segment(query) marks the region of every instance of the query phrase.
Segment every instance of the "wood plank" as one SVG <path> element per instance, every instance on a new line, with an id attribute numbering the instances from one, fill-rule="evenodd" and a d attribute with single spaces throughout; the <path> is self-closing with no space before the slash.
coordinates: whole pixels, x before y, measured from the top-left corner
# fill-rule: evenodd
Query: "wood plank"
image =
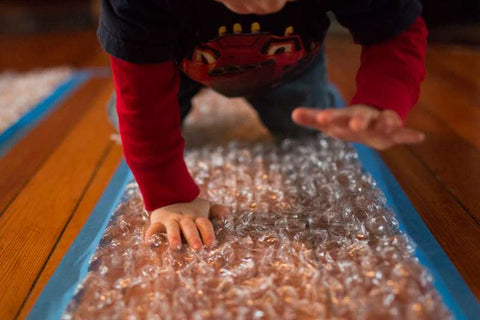
<path id="1" fill-rule="evenodd" d="M 399 183 L 430 230 L 459 271 L 476 296 L 480 300 L 480 275 L 477 270 L 480 263 L 480 251 L 478 247 L 480 240 L 480 226 L 474 222 L 471 216 L 461 207 L 453 196 L 436 180 L 425 166 L 405 147 L 397 147 L 381 154 Z"/>
<path id="2" fill-rule="evenodd" d="M 110 80 L 107 78 L 99 78 L 90 80 L 75 92 L 67 99 L 51 114 L 45 119 L 32 131 L 14 146 L 5 156 L 0 159 L 0 198 L 0 216 L 22 188 L 64 139 L 75 124 L 79 122 L 92 105 L 92 101 L 107 88 L 110 88 Z"/>
<path id="3" fill-rule="evenodd" d="M 480 95 L 480 78 L 478 74 L 480 70 L 480 51 L 467 47 L 451 45 L 431 45 L 429 50 L 427 62 L 427 68 L 432 71 L 438 69 L 443 70 L 442 72 L 450 74 L 448 76 L 452 76 L 460 81 L 459 90 L 466 90 L 469 94 L 476 93 L 477 97 Z"/>
<path id="4" fill-rule="evenodd" d="M 2 52 L 0 62 L 0 71 L 13 69 L 14 70 L 23 71 L 35 68 L 47 68 L 62 65 L 66 65 L 74 67 L 79 67 L 84 66 L 84 61 L 101 50 L 94 30 L 77 32 L 63 32 L 27 35 L 0 35 L 0 51 Z"/>
<path id="5" fill-rule="evenodd" d="M 92 55 L 87 59 L 85 61 L 83 64 L 84 67 L 109 67 L 110 65 L 109 57 L 99 46 L 99 51 Z"/>
<path id="6" fill-rule="evenodd" d="M 480 74 L 480 63 L 473 63 L 469 60 L 460 60 L 462 56 L 456 57 L 456 59 L 452 56 L 449 62 L 449 69 L 437 63 L 433 62 L 429 62 L 430 57 L 435 57 L 437 51 L 432 49 L 427 58 L 427 77 L 422 87 L 422 93 L 420 99 L 420 103 L 440 119 L 449 127 L 466 140 L 480 150 L 480 85 L 478 81 L 472 82 L 471 78 L 464 77 L 462 69 L 469 67 L 472 74 L 476 75 Z M 432 58 L 433 61 L 438 59 Z"/>
<path id="7" fill-rule="evenodd" d="M 76 211 L 74 213 L 59 241 L 38 277 L 23 306 L 19 318 L 25 319 L 48 281 L 55 271 L 62 258 L 69 248 L 93 210 L 98 200 L 104 191 L 119 164 L 122 157 L 122 151 L 120 146 L 112 142 L 111 147 L 105 160 L 99 164 L 100 168 L 88 188 Z"/>
<path id="8" fill-rule="evenodd" d="M 327 71 L 329 80 L 339 88 L 342 93 L 343 98 L 348 102 L 352 99 L 356 91 L 356 84 L 355 80 L 357 71 L 360 65 L 360 58 L 361 48 L 359 45 L 355 45 L 350 36 L 328 36 L 325 46 L 327 61 Z"/>
<path id="9" fill-rule="evenodd" d="M 94 101 L 94 105 L 55 151 L 44 165 L 40 168 L 0 218 L 0 241 L 1 245 L 0 258 L 0 319 L 13 319 L 19 311 L 34 282 L 45 263 L 58 238 L 98 169 L 98 162 L 106 156 L 106 151 L 111 142 L 110 135 L 114 130 L 108 125 L 105 113 L 105 105 L 113 89 L 112 83 L 104 88 L 102 96 Z"/>
<path id="10" fill-rule="evenodd" d="M 449 191 L 459 200 L 469 214 L 475 219 L 477 223 L 480 223 L 480 151 L 460 137 L 423 107 L 419 106 L 412 111 L 410 117 L 410 124 L 415 128 L 419 128 L 427 134 L 427 139 L 423 144 L 410 147 L 413 152 L 429 169 L 440 182 L 444 184 Z"/>

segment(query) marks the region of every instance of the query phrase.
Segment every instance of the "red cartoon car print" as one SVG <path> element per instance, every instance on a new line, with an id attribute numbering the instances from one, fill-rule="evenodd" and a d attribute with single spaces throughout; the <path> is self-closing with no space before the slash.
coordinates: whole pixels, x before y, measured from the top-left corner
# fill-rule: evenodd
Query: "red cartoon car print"
<path id="1" fill-rule="evenodd" d="M 306 54 L 301 38 L 296 35 L 290 35 L 293 31 L 292 27 L 287 28 L 283 37 L 270 34 L 256 32 L 256 25 L 252 23 L 252 33 L 246 34 L 238 32 L 241 28 L 238 23 L 234 27 L 234 34 L 224 34 L 213 40 L 197 46 L 194 50 L 191 59 L 184 59 L 182 63 L 182 69 L 186 75 L 198 82 L 210 87 L 219 92 L 228 96 L 240 96 L 248 94 L 272 84 L 294 68 L 305 58 Z M 224 27 L 220 27 L 219 32 L 225 31 Z"/>

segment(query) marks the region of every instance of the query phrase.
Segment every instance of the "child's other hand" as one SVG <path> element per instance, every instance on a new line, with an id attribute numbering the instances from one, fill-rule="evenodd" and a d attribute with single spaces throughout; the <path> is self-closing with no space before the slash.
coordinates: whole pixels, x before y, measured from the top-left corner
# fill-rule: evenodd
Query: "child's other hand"
<path id="1" fill-rule="evenodd" d="M 176 249 L 181 248 L 182 244 L 181 233 L 188 243 L 193 249 L 197 250 L 202 247 L 202 241 L 207 246 L 213 246 L 215 243 L 215 236 L 213 226 L 208 217 L 226 218 L 230 216 L 230 208 L 221 205 L 213 204 L 203 198 L 198 198 L 193 201 L 188 203 L 179 203 L 167 206 L 154 210 L 150 216 L 150 225 L 145 234 L 146 244 L 155 233 L 166 233 L 170 246 Z"/>
<path id="2" fill-rule="evenodd" d="M 296 0 L 215 0 L 215 1 L 223 3 L 228 9 L 238 14 L 253 14 L 262 15 L 274 13 L 279 11 L 285 6 L 286 2 L 291 2 Z"/>
<path id="3" fill-rule="evenodd" d="M 341 109 L 330 109 L 322 110 L 301 107 L 294 110 L 292 114 L 292 118 L 295 123 L 320 130 L 331 136 L 342 140 L 362 143 L 379 150 L 385 150 L 395 145 L 404 144 L 416 144 L 424 141 L 425 135 L 421 132 L 404 126 L 401 119 L 397 113 L 391 110 L 381 110 L 365 105 L 354 105 L 349 107 Z"/>

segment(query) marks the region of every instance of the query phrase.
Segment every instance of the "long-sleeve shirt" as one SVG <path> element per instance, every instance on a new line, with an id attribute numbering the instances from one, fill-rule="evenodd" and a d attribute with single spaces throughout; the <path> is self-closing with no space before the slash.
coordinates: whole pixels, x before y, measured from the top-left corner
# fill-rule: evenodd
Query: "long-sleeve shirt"
<path id="1" fill-rule="evenodd" d="M 184 1 L 115 1 L 103 0 L 103 12 L 98 32 L 101 43 L 110 55 L 116 90 L 120 132 L 126 160 L 139 184 L 147 211 L 174 203 L 191 201 L 198 196 L 199 191 L 188 171 L 183 158 L 184 142 L 180 130 L 180 111 L 177 99 L 179 87 L 179 72 L 183 72 L 194 80 L 229 96 L 248 95 L 285 81 L 297 71 L 307 66 L 321 47 L 329 22 L 326 12 L 332 9 L 339 21 L 350 30 L 356 42 L 362 45 L 361 66 L 357 75 L 357 92 L 351 104 L 367 104 L 378 108 L 395 110 L 403 119 L 418 100 L 420 84 L 425 76 L 425 60 L 427 29 L 420 15 L 421 7 L 417 0 L 397 0 L 335 1 L 314 1 L 302 0 L 288 4 L 280 13 L 265 16 L 237 15 L 218 3 L 210 0 Z"/>

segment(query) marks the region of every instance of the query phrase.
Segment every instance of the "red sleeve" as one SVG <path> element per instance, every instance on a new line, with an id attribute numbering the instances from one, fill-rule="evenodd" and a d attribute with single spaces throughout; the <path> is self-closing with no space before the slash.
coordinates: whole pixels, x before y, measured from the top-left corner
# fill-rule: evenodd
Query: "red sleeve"
<path id="1" fill-rule="evenodd" d="M 350 104 L 367 104 L 382 109 L 388 109 L 396 111 L 404 121 L 409 112 L 418 101 L 420 93 L 420 85 L 425 77 L 425 61 L 428 32 L 423 19 L 419 17 L 406 31 L 387 41 L 378 44 L 362 47 L 361 60 L 361 65 L 357 75 L 357 92 Z"/>
<path id="2" fill-rule="evenodd" d="M 199 190 L 189 173 L 184 161 L 184 142 L 180 129 L 180 111 L 177 97 L 179 85 L 178 69 L 173 61 L 145 65 L 133 64 L 111 56 L 111 62 L 117 98 L 117 110 L 119 118 L 119 127 L 125 159 L 134 175 L 142 193 L 146 210 L 152 210 L 175 203 L 192 201 L 198 196 Z"/>

